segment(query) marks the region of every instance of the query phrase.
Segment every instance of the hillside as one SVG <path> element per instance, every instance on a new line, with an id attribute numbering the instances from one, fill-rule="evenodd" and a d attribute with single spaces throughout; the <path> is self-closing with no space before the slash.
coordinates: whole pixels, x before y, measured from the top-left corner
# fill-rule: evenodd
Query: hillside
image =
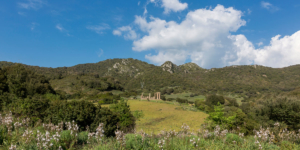
<path id="1" fill-rule="evenodd" d="M 45 75 L 49 80 L 54 89 L 66 90 L 64 91 L 67 92 L 74 90 L 76 87 L 84 85 L 81 81 L 77 82 L 75 79 L 81 78 L 86 82 L 95 81 L 99 79 L 94 76 L 103 77 L 109 76 L 116 79 L 116 82 L 119 82 L 125 90 L 150 91 L 159 91 L 163 88 L 171 87 L 175 87 L 175 91 L 206 92 L 219 92 L 217 91 L 256 94 L 257 92 L 278 91 L 292 91 L 300 85 L 300 65 L 296 65 L 283 68 L 273 68 L 256 65 L 232 66 L 221 68 L 204 69 L 193 63 L 189 63 L 178 66 L 169 61 L 160 66 L 156 66 L 139 60 L 128 58 L 130 59 L 110 59 L 96 63 L 80 64 L 75 66 L 69 67 L 48 68 L 44 67 L 32 66 L 25 65 L 25 67 L 39 74 Z M 4 62 L 0 62 L 0 67 L 15 65 L 14 63 Z M 143 89 L 141 89 L 141 82 L 143 82 Z"/>

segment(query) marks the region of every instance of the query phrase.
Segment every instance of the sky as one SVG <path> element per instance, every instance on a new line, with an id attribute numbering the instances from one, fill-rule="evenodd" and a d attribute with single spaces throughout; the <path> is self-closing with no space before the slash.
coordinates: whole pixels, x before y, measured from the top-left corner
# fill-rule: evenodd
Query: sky
<path id="1" fill-rule="evenodd" d="M 46 67 L 57 67 L 72 66 L 85 63 L 94 63 L 108 59 L 119 58 L 135 58 L 156 65 L 161 65 L 167 60 L 179 65 L 189 62 L 193 62 L 204 68 L 216 68 L 234 65 L 251 65 L 256 64 L 276 68 L 286 67 L 291 65 L 300 64 L 300 1 L 292 0 L 271 0 L 267 1 L 255 0 L 147 0 L 91 0 L 87 1 L 79 0 L 5 0 L 0 2 L 0 61 L 18 62 L 23 64 Z"/>

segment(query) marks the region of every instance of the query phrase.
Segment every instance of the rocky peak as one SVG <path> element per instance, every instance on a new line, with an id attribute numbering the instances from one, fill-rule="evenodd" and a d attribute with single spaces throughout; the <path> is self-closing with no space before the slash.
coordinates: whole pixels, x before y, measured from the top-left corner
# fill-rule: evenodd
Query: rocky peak
<path id="1" fill-rule="evenodd" d="M 170 61 L 166 61 L 165 63 L 161 65 L 162 69 L 165 71 L 167 71 L 171 73 L 171 74 L 175 72 L 178 68 L 178 66 L 174 64 Z"/>
<path id="2" fill-rule="evenodd" d="M 178 66 L 183 70 L 190 71 L 194 71 L 204 69 L 200 67 L 196 64 L 191 62 L 189 63 L 188 63 Z"/>

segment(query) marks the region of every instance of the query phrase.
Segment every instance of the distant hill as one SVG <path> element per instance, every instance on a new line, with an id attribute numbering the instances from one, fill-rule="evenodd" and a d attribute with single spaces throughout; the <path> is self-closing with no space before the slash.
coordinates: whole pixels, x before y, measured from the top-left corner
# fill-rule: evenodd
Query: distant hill
<path id="1" fill-rule="evenodd" d="M 70 67 L 64 67 L 52 68 L 24 65 L 27 68 L 37 73 L 45 75 L 50 81 L 54 89 L 70 91 L 76 87 L 75 85 L 81 83 L 73 80 L 79 77 L 85 82 L 89 82 L 89 80 L 97 80 L 97 78 L 92 78 L 92 76 L 106 77 L 108 76 L 112 77 L 123 86 L 125 90 L 141 90 L 141 82 L 144 82 L 143 91 L 158 91 L 163 88 L 176 87 L 175 89 L 179 91 L 202 92 L 219 92 L 217 91 L 254 94 L 258 92 L 279 91 L 291 91 L 300 86 L 300 65 L 296 65 L 283 68 L 273 68 L 257 65 L 230 66 L 222 68 L 203 69 L 194 63 L 188 63 L 178 66 L 169 61 L 160 66 L 156 66 L 136 59 L 128 58 L 130 59 L 110 59 L 96 63 L 81 64 Z M 9 66 L 16 64 L 2 61 L 0 63 L 0 67 Z M 75 83 L 70 84 L 71 80 Z"/>

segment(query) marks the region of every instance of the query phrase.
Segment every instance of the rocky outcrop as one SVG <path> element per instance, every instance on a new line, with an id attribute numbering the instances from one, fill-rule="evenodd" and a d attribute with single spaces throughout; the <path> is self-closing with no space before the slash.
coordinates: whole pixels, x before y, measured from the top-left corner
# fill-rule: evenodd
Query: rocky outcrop
<path id="1" fill-rule="evenodd" d="M 172 74 L 176 72 L 179 68 L 178 66 L 174 64 L 170 61 L 166 61 L 165 63 L 161 65 L 161 66 L 164 72 L 165 71 L 166 71 Z"/>
<path id="2" fill-rule="evenodd" d="M 204 69 L 200 67 L 196 64 L 191 62 L 189 63 L 188 63 L 178 66 L 182 69 L 180 70 L 184 70 L 184 72 L 188 72 L 200 70 Z"/>

